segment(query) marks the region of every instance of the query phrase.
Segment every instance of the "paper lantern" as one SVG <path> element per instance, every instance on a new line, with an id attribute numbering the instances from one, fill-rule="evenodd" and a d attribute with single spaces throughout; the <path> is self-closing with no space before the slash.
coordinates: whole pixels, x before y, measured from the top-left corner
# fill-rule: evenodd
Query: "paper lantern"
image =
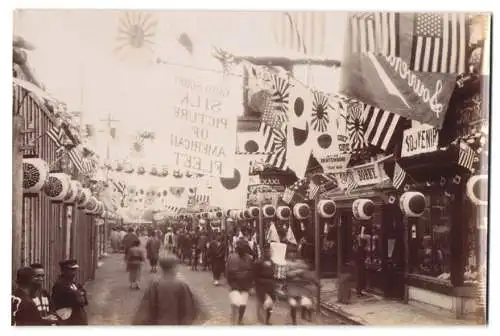
<path id="1" fill-rule="evenodd" d="M 425 197 L 421 192 L 404 192 L 400 198 L 400 206 L 401 210 L 405 216 L 410 217 L 419 217 L 423 215 L 426 206 L 426 202 Z"/>
<path id="2" fill-rule="evenodd" d="M 242 220 L 246 219 L 245 218 L 244 216 L 244 212 L 243 210 L 239 210 L 237 214 L 237 219 Z"/>
<path id="3" fill-rule="evenodd" d="M 67 194 L 71 184 L 71 179 L 67 174 L 63 173 L 50 173 L 45 183 L 43 188 L 46 195 L 53 201 L 62 201 Z"/>
<path id="4" fill-rule="evenodd" d="M 374 213 L 375 209 L 375 207 L 373 201 L 369 199 L 357 199 L 353 202 L 352 207 L 352 209 L 354 217 L 358 220 L 367 220 L 371 219 Z"/>
<path id="5" fill-rule="evenodd" d="M 276 213 L 277 217 L 281 220 L 288 220 L 291 216 L 291 211 L 289 207 L 287 206 L 279 206 L 276 211 Z"/>
<path id="6" fill-rule="evenodd" d="M 80 208 L 85 208 L 87 204 L 92 196 L 92 195 L 91 191 L 87 188 L 83 188 L 79 193 L 79 195 L 77 201 L 77 206 Z"/>
<path id="7" fill-rule="evenodd" d="M 262 208 L 263 217 L 266 218 L 271 218 L 275 216 L 276 212 L 276 208 L 272 205 L 268 204 L 269 205 L 264 205 Z"/>
<path id="8" fill-rule="evenodd" d="M 488 175 L 477 175 L 471 177 L 468 181 L 466 187 L 466 193 L 468 197 L 472 203 L 478 206 L 486 206 L 488 203 Z"/>
<path id="9" fill-rule="evenodd" d="M 297 203 L 293 208 L 293 213 L 296 219 L 305 219 L 309 216 L 310 212 L 310 206 L 304 203 Z"/>
<path id="10" fill-rule="evenodd" d="M 96 211 L 98 206 L 98 200 L 93 196 L 92 195 L 89 199 L 89 200 L 85 206 L 84 211 L 87 213 L 92 213 Z"/>
<path id="11" fill-rule="evenodd" d="M 202 219 L 199 221 L 200 226 L 201 225 L 205 225 L 206 224 L 206 220 Z"/>
<path id="12" fill-rule="evenodd" d="M 203 219 L 204 217 L 205 219 L 208 218 L 209 215 L 208 212 L 204 212 L 201 214 Z"/>
<path id="13" fill-rule="evenodd" d="M 37 193 L 41 191 L 49 175 L 49 166 L 47 162 L 39 158 L 27 158 L 23 160 L 23 193 Z"/>
<path id="14" fill-rule="evenodd" d="M 232 210 L 228 209 L 227 211 L 226 209 L 226 216 L 228 217 L 232 215 Z"/>
<path id="15" fill-rule="evenodd" d="M 71 180 L 70 183 L 70 188 L 63 200 L 64 203 L 69 204 L 74 204 L 77 200 L 80 190 L 81 192 L 82 186 L 80 182 L 75 180 Z"/>
<path id="16" fill-rule="evenodd" d="M 252 219 L 253 217 L 249 209 L 245 209 L 244 211 L 243 209 L 243 215 L 244 219 Z"/>
<path id="17" fill-rule="evenodd" d="M 331 218 L 335 215 L 336 211 L 336 205 L 334 201 L 332 200 L 321 200 L 318 202 L 317 209 L 318 213 L 321 218 Z"/>
<path id="18" fill-rule="evenodd" d="M 254 206 L 253 206 L 249 208 L 250 214 L 251 214 L 253 218 L 255 218 L 259 216 L 260 210 L 258 207 Z"/>
<path id="19" fill-rule="evenodd" d="M 214 212 L 209 212 L 208 214 L 208 218 L 211 219 L 215 219 L 216 217 Z"/>
<path id="20" fill-rule="evenodd" d="M 216 217 L 217 218 L 221 218 L 223 214 L 222 211 L 218 211 L 215 213 Z"/>

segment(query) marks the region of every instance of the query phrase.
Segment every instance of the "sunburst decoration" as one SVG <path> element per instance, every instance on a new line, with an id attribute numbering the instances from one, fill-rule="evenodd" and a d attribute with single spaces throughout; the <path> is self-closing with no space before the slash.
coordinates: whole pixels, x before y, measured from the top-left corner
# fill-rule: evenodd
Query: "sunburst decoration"
<path id="1" fill-rule="evenodd" d="M 136 12 L 125 12 L 120 19 L 116 40 L 117 44 L 113 52 L 118 55 L 124 53 L 126 57 L 148 57 L 152 55 L 154 51 L 156 28 L 159 22 L 154 18 L 152 13 Z"/>
<path id="2" fill-rule="evenodd" d="M 357 150 L 361 149 L 365 146 L 365 142 L 364 138 L 365 128 L 363 120 L 363 105 L 361 102 L 353 101 L 348 105 L 347 112 L 347 119 L 346 123 L 349 136 L 349 141 L 351 145 L 351 150 Z"/>
<path id="3" fill-rule="evenodd" d="M 289 101 L 290 93 L 290 87 L 291 85 L 288 80 L 277 75 L 272 74 L 272 81 L 273 87 L 271 100 L 277 105 L 277 109 L 285 114 L 285 117 L 288 110 Z"/>
<path id="4" fill-rule="evenodd" d="M 314 92 L 313 106 L 313 110 L 311 124 L 314 130 L 320 132 L 324 132 L 327 130 L 330 120 L 328 114 L 328 100 L 327 96 L 320 92 Z"/>
<path id="5" fill-rule="evenodd" d="M 273 140 L 272 138 L 271 154 L 268 155 L 265 161 L 265 163 L 282 170 L 286 168 L 287 141 L 287 129 L 286 126 L 284 130 L 278 129 L 273 129 L 272 134 Z"/>

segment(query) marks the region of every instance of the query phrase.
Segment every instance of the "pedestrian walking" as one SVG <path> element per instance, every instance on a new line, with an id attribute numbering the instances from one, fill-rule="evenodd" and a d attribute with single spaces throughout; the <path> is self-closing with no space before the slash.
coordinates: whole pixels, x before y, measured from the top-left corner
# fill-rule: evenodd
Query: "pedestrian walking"
<path id="1" fill-rule="evenodd" d="M 124 249 L 124 253 L 125 255 L 126 256 L 129 249 L 133 246 L 134 242 L 139 241 L 139 238 L 136 233 L 135 233 L 133 228 L 129 228 L 127 234 L 123 237 L 122 244 Z"/>
<path id="2" fill-rule="evenodd" d="M 154 279 L 147 288 L 139 305 L 133 321 L 133 325 L 190 325 L 204 322 L 206 318 L 199 301 L 195 296 L 188 285 L 177 277 L 177 273 L 178 259 L 172 256 L 162 257 L 159 263 L 161 270 L 161 275 L 158 279 Z"/>
<path id="3" fill-rule="evenodd" d="M 150 264 L 152 273 L 156 273 L 157 271 L 157 266 L 159 257 L 159 253 L 161 246 L 161 240 L 160 240 L 158 231 L 154 231 L 150 233 L 150 236 L 146 243 L 146 254 Z"/>
<path id="4" fill-rule="evenodd" d="M 236 243 L 235 252 L 229 256 L 227 264 L 227 280 L 230 288 L 230 292 L 229 296 L 231 304 L 231 324 L 236 325 L 243 325 L 243 319 L 248 301 L 249 292 L 253 285 L 253 262 L 251 257 L 248 253 L 249 248 L 247 242 L 244 240 L 240 240 Z"/>
<path id="5" fill-rule="evenodd" d="M 139 284 L 141 272 L 142 264 L 144 261 L 144 253 L 140 246 L 140 240 L 137 240 L 132 243 L 133 244 L 128 250 L 126 256 L 127 266 L 127 270 L 129 274 L 129 278 L 130 288 L 136 290 L 140 289 Z"/>
<path id="6" fill-rule="evenodd" d="M 175 241 L 174 243 L 175 236 L 172 230 L 173 229 L 169 227 L 167 233 L 165 234 L 164 241 L 164 245 L 168 252 L 173 253 L 171 252 L 174 252 Z"/>
<path id="7" fill-rule="evenodd" d="M 313 303 L 311 299 L 314 291 L 311 287 L 313 285 L 318 285 L 315 278 L 306 263 L 302 260 L 297 259 L 296 253 L 296 249 L 294 245 L 289 245 L 287 253 L 286 282 L 286 287 L 291 318 L 293 326 L 297 324 L 297 312 L 300 308 L 302 319 L 310 321 L 312 318 Z"/>
<path id="8" fill-rule="evenodd" d="M 225 268 L 226 246 L 224 237 L 222 234 L 218 234 L 215 238 L 210 244 L 208 253 L 211 264 L 211 267 L 213 275 L 213 282 L 216 287 L 220 284 L 220 277 L 224 272 Z"/>
<path id="9" fill-rule="evenodd" d="M 88 323 L 87 314 L 85 308 L 88 304 L 87 295 L 86 291 L 82 285 L 75 281 L 76 276 L 79 268 L 77 261 L 73 259 L 60 262 L 61 275 L 52 288 L 52 302 L 57 315 L 59 316 L 63 325 L 87 325 Z"/>
<path id="10" fill-rule="evenodd" d="M 270 246 L 263 247 L 262 256 L 254 265 L 254 272 L 255 286 L 257 297 L 257 315 L 262 322 L 262 313 L 265 312 L 265 317 L 264 322 L 266 325 L 270 325 L 270 321 L 273 305 L 276 299 L 276 291 L 275 293 L 276 282 L 274 278 L 274 270 L 273 263 L 271 259 L 271 253 Z"/>
<path id="11" fill-rule="evenodd" d="M 110 241 L 113 254 L 114 253 L 118 253 L 120 250 L 121 239 L 119 231 L 115 228 L 112 228 L 111 230 L 110 237 Z"/>

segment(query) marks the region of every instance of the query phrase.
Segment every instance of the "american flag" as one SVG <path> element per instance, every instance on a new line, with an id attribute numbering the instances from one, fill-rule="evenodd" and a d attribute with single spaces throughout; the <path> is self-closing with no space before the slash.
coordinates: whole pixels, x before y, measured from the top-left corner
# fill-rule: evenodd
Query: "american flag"
<path id="1" fill-rule="evenodd" d="M 399 57 L 399 14 L 386 12 L 375 13 L 371 12 L 365 13 L 355 13 L 350 16 L 350 22 L 351 42 L 350 47 L 351 53 L 369 52 L 397 57 Z"/>
<path id="2" fill-rule="evenodd" d="M 273 21 L 275 28 L 275 40 L 281 48 L 303 53 L 307 55 L 319 55 L 324 54 L 326 38 L 326 19 L 327 13 L 323 12 L 279 12 L 274 16 Z"/>
<path id="3" fill-rule="evenodd" d="M 292 188 L 293 186 L 291 187 L 287 187 L 284 192 L 282 198 L 283 202 L 287 203 L 288 204 L 291 202 L 295 194 L 295 192 Z"/>
<path id="4" fill-rule="evenodd" d="M 471 149 L 469 145 L 468 145 L 463 141 L 461 141 L 459 145 L 459 152 L 458 165 L 459 165 L 471 171 L 476 157 L 475 151 Z"/>
<path id="5" fill-rule="evenodd" d="M 118 181 L 112 180 L 111 181 L 115 187 L 117 192 L 123 195 L 125 193 L 126 187 L 125 183 L 121 182 L 123 181 Z"/>
<path id="6" fill-rule="evenodd" d="M 56 126 L 52 126 L 46 133 L 49 138 L 53 141 L 56 147 L 56 152 L 61 152 L 59 151 L 64 150 L 63 140 L 64 134 L 65 134 L 63 129 L 59 127 Z"/>
<path id="7" fill-rule="evenodd" d="M 457 73 L 462 73 L 466 72 L 469 28 L 467 22 L 465 13 L 444 13 L 434 14 L 426 13 L 424 14 L 415 14 L 414 25 L 414 33 L 412 45 L 411 61 L 410 65 L 412 70 L 422 72 Z"/>
<path id="8" fill-rule="evenodd" d="M 393 185 L 395 189 L 399 189 L 403 184 L 403 181 L 404 183 L 406 177 L 406 173 L 401 167 L 398 163 L 395 163 L 394 169 L 393 180 Z"/>
<path id="9" fill-rule="evenodd" d="M 85 171 L 83 160 L 81 153 L 80 153 L 78 148 L 76 146 L 71 149 L 68 152 L 69 159 L 79 172 L 84 173 Z"/>
<path id="10" fill-rule="evenodd" d="M 350 194 L 357 186 L 357 184 L 355 180 L 353 175 L 351 174 L 349 174 L 346 188 L 346 194 Z"/>
<path id="11" fill-rule="evenodd" d="M 365 130 L 364 137 L 367 144 L 380 148 L 384 151 L 391 150 L 396 143 L 397 139 L 394 135 L 398 129 L 399 132 L 404 128 L 405 119 L 396 114 L 365 104 L 364 105 L 364 114 L 363 118 L 365 125 Z"/>

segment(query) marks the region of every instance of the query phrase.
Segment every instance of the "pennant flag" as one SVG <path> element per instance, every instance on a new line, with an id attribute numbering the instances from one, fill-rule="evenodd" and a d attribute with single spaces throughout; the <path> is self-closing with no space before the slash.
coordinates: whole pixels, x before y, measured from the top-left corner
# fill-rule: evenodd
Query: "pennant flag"
<path id="1" fill-rule="evenodd" d="M 337 188 L 338 184 L 334 174 L 328 174 L 320 173 L 318 174 L 314 174 L 310 179 L 308 194 L 308 199 L 315 199 L 318 194 Z"/>
<path id="2" fill-rule="evenodd" d="M 249 173 L 251 160 L 250 156 L 237 156 L 234 162 L 233 176 L 229 178 L 214 178 L 212 182 L 212 187 L 210 195 L 210 201 L 225 209 L 242 209 L 246 208 L 249 180 Z"/>
<path id="3" fill-rule="evenodd" d="M 309 183 L 307 179 L 300 179 L 290 186 L 286 188 L 283 194 L 282 199 L 286 204 L 296 203 L 305 199 L 307 195 L 307 190 L 309 187 Z"/>
<path id="4" fill-rule="evenodd" d="M 472 150 L 468 144 L 463 141 L 460 141 L 459 148 L 459 150 L 458 165 L 467 169 L 471 172 L 476 157 L 476 153 Z"/>
<path id="5" fill-rule="evenodd" d="M 395 189 L 399 189 L 403 184 L 406 178 L 406 173 L 396 161 L 394 168 L 393 183 L 393 185 Z"/>
<path id="6" fill-rule="evenodd" d="M 292 230 L 291 226 L 289 226 L 286 235 L 286 240 L 290 243 L 296 245 L 297 245 L 297 242 Z"/>
<path id="7" fill-rule="evenodd" d="M 469 25 L 466 18 L 466 13 L 423 13 L 419 14 L 415 14 L 414 25 L 414 35 L 412 43 L 411 69 L 418 72 L 463 73 L 467 71 L 467 59 L 469 36 Z"/>
<path id="8" fill-rule="evenodd" d="M 398 134 L 402 135 L 402 133 L 406 119 L 396 114 L 365 104 L 364 105 L 364 113 L 363 117 L 365 128 L 364 138 L 367 145 L 368 144 L 379 148 L 384 151 L 388 151 L 392 150 L 396 143 L 400 138 L 393 135 Z"/>
<path id="9" fill-rule="evenodd" d="M 271 242 L 280 242 L 280 240 L 279 235 L 275 226 L 274 222 L 271 222 L 271 224 L 266 236 L 266 241 L 270 243 Z"/>
<path id="10" fill-rule="evenodd" d="M 386 12 L 355 13 L 350 15 L 349 23 L 351 33 L 350 46 L 350 53 L 363 53 L 368 52 L 398 57 L 399 55 L 399 14 Z"/>

